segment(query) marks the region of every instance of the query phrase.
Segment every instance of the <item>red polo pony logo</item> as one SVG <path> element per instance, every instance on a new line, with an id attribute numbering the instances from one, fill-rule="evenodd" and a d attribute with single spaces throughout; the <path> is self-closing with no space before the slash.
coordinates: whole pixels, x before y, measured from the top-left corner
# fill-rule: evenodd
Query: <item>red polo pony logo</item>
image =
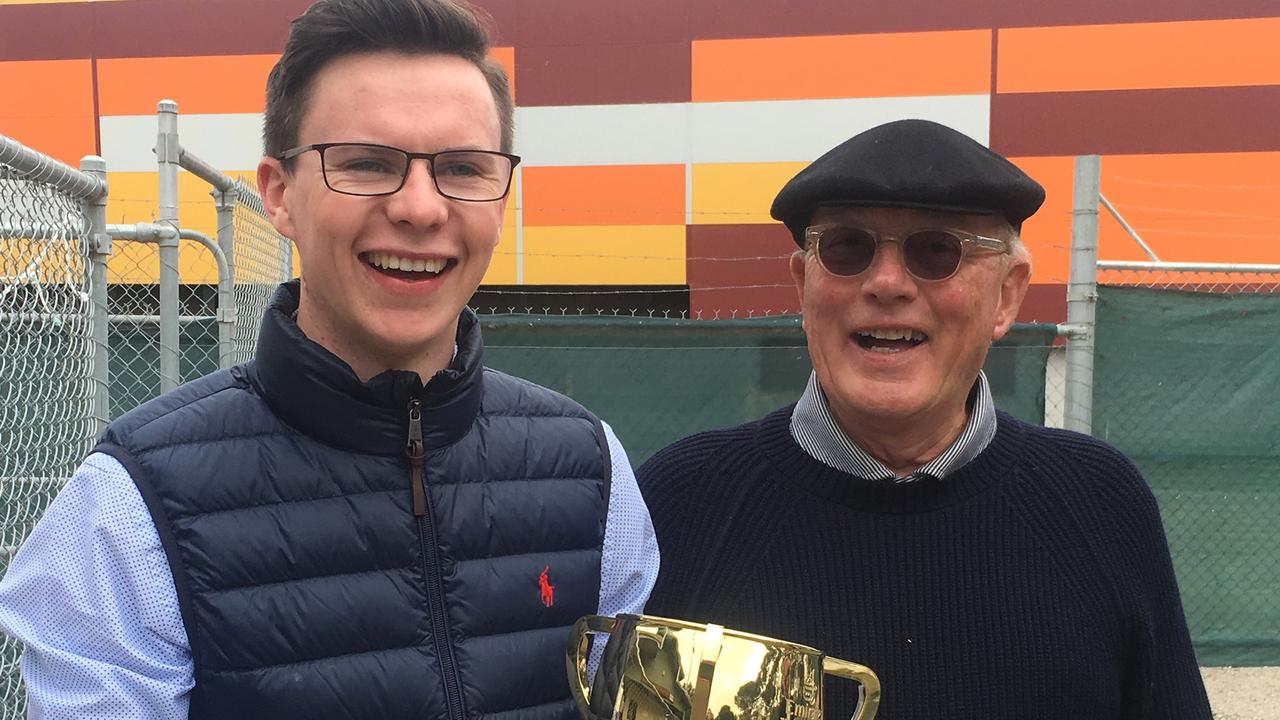
<path id="1" fill-rule="evenodd" d="M 544 607 L 551 607 L 554 602 L 554 592 L 555 586 L 550 583 L 548 577 L 549 569 L 549 565 L 544 567 L 538 577 L 538 581 L 541 601 Z"/>

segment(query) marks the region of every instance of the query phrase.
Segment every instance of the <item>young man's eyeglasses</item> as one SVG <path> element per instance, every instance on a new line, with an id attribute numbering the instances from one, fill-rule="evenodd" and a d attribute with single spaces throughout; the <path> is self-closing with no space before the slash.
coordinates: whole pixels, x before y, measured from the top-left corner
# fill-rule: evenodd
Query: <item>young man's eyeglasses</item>
<path id="1" fill-rule="evenodd" d="M 474 202 L 494 201 L 505 197 L 508 192 L 514 168 L 520 161 L 519 156 L 494 151 L 476 150 L 452 150 L 436 153 L 411 153 L 394 147 L 365 143 L 323 143 L 296 147 L 281 153 L 276 159 L 283 161 L 313 150 L 319 153 L 324 181 L 330 190 L 344 194 L 360 196 L 378 196 L 394 194 L 402 188 L 406 180 L 411 160 L 421 158 L 428 162 L 431 176 L 440 195 L 453 199 Z"/>
<path id="2" fill-rule="evenodd" d="M 848 277 L 859 275 L 871 266 L 879 245 L 893 236 L 900 245 L 904 266 L 909 274 L 921 281 L 939 281 L 948 279 L 957 272 L 964 257 L 976 248 L 999 253 L 1009 252 L 1011 245 L 1003 240 L 981 236 L 961 230 L 946 228 L 925 228 L 894 236 L 879 234 L 872 230 L 836 224 L 823 224 L 806 228 L 805 237 L 809 246 L 814 248 L 820 265 L 833 276 Z"/>

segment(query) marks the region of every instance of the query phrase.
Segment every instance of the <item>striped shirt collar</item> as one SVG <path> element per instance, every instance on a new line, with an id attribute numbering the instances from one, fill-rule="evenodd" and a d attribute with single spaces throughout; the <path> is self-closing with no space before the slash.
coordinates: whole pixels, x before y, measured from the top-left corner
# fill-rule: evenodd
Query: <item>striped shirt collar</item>
<path id="1" fill-rule="evenodd" d="M 791 435 L 804 451 L 818 461 L 833 468 L 865 479 L 909 482 L 926 477 L 941 479 L 971 461 L 989 445 L 996 432 L 995 410 L 987 378 L 981 370 L 970 396 L 973 402 L 967 422 L 957 439 L 940 455 L 904 477 L 900 477 L 885 465 L 855 443 L 838 424 L 829 409 L 825 395 L 814 372 L 793 411 L 790 423 Z"/>

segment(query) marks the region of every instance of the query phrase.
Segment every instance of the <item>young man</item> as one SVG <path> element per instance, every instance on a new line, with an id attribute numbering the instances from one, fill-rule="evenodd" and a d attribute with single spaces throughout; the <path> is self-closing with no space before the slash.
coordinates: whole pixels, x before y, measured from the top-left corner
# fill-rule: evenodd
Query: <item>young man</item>
<path id="1" fill-rule="evenodd" d="M 26 645 L 23 666 L 33 716 L 49 718 L 504 718 L 564 720 L 574 717 L 562 660 L 568 626 L 582 614 L 640 611 L 656 574 L 657 548 L 625 454 L 609 428 L 569 398 L 483 367 L 479 323 L 465 305 L 485 273 L 498 238 L 512 172 L 512 103 L 504 72 L 488 58 L 486 30 L 469 8 L 447 0 L 321 0 L 295 21 L 283 55 L 270 76 L 259 187 L 274 227 L 297 244 L 302 280 L 282 286 L 265 316 L 255 360 L 180 388 L 117 420 L 33 532 L 0 585 L 0 625 Z"/>
<path id="2" fill-rule="evenodd" d="M 800 400 L 747 425 L 695 435 L 658 452 L 637 471 L 665 557 L 648 611 L 793 640 L 872 667 L 883 685 L 880 717 L 904 720 L 933 718 L 1138 720 L 1210 719 L 1209 709 L 1185 623 L 1161 522 L 1152 493 L 1131 463 L 1118 451 L 1088 436 L 1024 424 L 995 409 L 982 367 L 990 342 L 1002 337 L 1013 323 L 1029 282 L 1030 262 L 1017 230 L 1044 200 L 1042 187 L 1003 158 L 950 128 L 924 121 L 899 121 L 857 135 L 813 162 L 782 189 L 771 208 L 801 248 L 790 258 L 814 372 Z M 849 717 L 855 698 L 852 683 L 829 681 L 828 717 Z"/>

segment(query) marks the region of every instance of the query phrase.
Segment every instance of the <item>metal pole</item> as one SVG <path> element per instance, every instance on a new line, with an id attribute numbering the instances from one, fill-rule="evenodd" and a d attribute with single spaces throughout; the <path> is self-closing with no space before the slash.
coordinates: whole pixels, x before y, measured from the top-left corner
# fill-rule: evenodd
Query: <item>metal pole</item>
<path id="1" fill-rule="evenodd" d="M 80 170 L 102 181 L 104 190 L 96 196 L 84 203 L 84 210 L 89 226 L 91 340 L 93 397 L 93 415 L 94 437 L 100 437 L 110 420 L 109 333 L 109 317 L 107 277 L 107 265 L 112 249 L 110 236 L 106 231 L 106 164 L 103 158 L 96 156 L 85 156 L 80 162 Z"/>
<path id="2" fill-rule="evenodd" d="M 1098 211 L 1100 192 L 1100 159 L 1098 155 L 1077 156 L 1075 160 L 1072 223 L 1072 243 L 1069 281 L 1067 291 L 1067 326 L 1066 374 L 1064 424 L 1067 429 L 1085 433 L 1091 433 L 1095 324 L 1097 289 Z"/>
<path id="3" fill-rule="evenodd" d="M 167 392 L 177 387 L 180 381 L 180 357 L 178 316 L 179 312 L 178 234 L 179 226 L 177 203 L 178 199 L 179 146 L 177 130 L 177 103 L 171 100 L 163 100 L 158 103 L 158 133 L 155 151 L 159 167 L 159 203 L 157 223 L 174 228 L 174 232 L 159 241 L 160 275 L 159 279 L 160 346 L 160 369 L 161 393 Z"/>
<path id="4" fill-rule="evenodd" d="M 291 241 L 287 238 L 281 236 L 279 239 L 281 263 L 281 275 L 280 282 L 285 282 L 293 278 L 293 250 Z"/>
<path id="5" fill-rule="evenodd" d="M 238 195 L 237 188 L 233 185 L 224 189 L 213 189 L 210 194 L 214 197 L 217 214 L 217 244 L 225 259 L 226 271 L 219 274 L 218 289 L 219 366 L 224 369 L 230 367 L 233 363 L 235 328 L 238 313 L 234 291 L 235 275 L 234 252 L 234 212 Z"/>

